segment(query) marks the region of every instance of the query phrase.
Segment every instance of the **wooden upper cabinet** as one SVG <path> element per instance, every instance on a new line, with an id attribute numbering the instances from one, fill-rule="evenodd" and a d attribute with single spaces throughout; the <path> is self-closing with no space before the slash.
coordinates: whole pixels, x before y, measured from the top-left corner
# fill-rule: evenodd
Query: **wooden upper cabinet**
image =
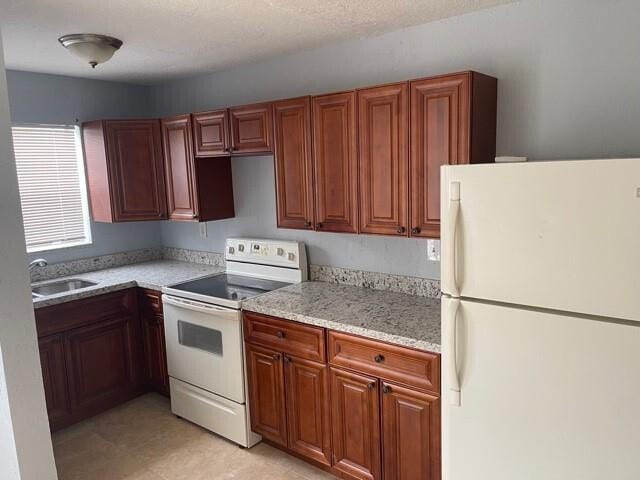
<path id="1" fill-rule="evenodd" d="M 356 131 L 356 92 L 347 92 L 314 97 L 312 107 L 313 129 L 313 145 L 316 222 L 316 229 L 322 231 L 358 233 L 358 177 Z"/>
<path id="2" fill-rule="evenodd" d="M 387 383 L 383 383 L 382 406 L 383 454 L 383 475 L 386 480 L 440 480 L 441 470 L 440 439 L 440 399 L 435 396 Z"/>
<path id="3" fill-rule="evenodd" d="M 277 225 L 282 228 L 313 229 L 314 214 L 313 207 L 312 143 L 311 138 L 311 106 L 309 97 L 281 101 L 273 103 L 274 145 L 274 156 L 276 185 Z"/>
<path id="4" fill-rule="evenodd" d="M 163 166 L 160 126 L 158 120 L 109 120 L 84 123 L 82 128 L 92 219 L 99 222 L 116 222 L 154 220 L 166 219 L 165 181 Z"/>
<path id="5" fill-rule="evenodd" d="M 162 120 L 162 135 L 165 158 L 169 219 L 174 220 L 207 221 L 233 217 L 235 215 L 231 164 L 229 157 L 194 157 L 193 150 L 191 116 L 186 114 Z"/>
<path id="6" fill-rule="evenodd" d="M 411 129 L 410 134 L 410 166 L 411 236 L 440 238 L 440 166 L 447 165 L 493 162 L 495 157 L 497 90 L 497 79 L 474 72 L 468 72 L 459 74 L 412 81 L 410 88 Z"/>
<path id="7" fill-rule="evenodd" d="M 365 233 L 407 236 L 408 204 L 408 82 L 397 84 L 358 90 L 359 183 L 360 232 Z"/>
<path id="8" fill-rule="evenodd" d="M 235 107 L 229 109 L 229 113 L 231 129 L 231 153 L 236 154 L 270 153 L 273 149 L 273 133 L 271 103 L 261 103 L 257 104 Z"/>
<path id="9" fill-rule="evenodd" d="M 229 115 L 227 109 L 217 110 L 217 111 L 194 113 L 192 117 L 194 144 L 195 157 L 222 156 L 230 155 L 229 122 Z"/>
<path id="10" fill-rule="evenodd" d="M 381 478 L 380 421 L 379 387 L 376 379 L 330 367 L 331 387 L 332 436 L 334 468 L 351 479 L 377 480 Z"/>
<path id="11" fill-rule="evenodd" d="M 190 115 L 182 115 L 162 120 L 162 136 L 164 149 L 165 161 L 169 218 L 173 220 L 195 220 L 198 216 L 197 190 L 195 164 L 192 149 L 191 122 Z"/>

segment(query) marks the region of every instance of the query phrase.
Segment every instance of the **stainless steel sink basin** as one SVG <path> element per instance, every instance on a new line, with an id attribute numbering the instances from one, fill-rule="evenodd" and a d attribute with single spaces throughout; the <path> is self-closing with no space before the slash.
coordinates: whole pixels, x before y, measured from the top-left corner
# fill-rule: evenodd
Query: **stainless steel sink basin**
<path id="1" fill-rule="evenodd" d="M 32 294 L 36 296 L 44 296 L 56 294 L 88 287 L 96 284 L 97 283 L 81 279 L 69 279 L 67 280 L 52 282 L 32 287 Z"/>

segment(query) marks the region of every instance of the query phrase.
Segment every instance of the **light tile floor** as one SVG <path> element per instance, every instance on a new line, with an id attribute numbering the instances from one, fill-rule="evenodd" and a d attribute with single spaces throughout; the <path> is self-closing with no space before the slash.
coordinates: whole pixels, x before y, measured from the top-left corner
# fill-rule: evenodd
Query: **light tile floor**
<path id="1" fill-rule="evenodd" d="M 327 480 L 335 477 L 263 443 L 259 444 L 251 449 L 242 449 L 230 442 L 184 420 L 178 419 L 171 414 L 168 399 L 156 394 L 147 394 L 123 405 L 54 434 L 53 439 L 55 457 L 60 480 L 206 480 L 213 479 L 236 480 Z"/>

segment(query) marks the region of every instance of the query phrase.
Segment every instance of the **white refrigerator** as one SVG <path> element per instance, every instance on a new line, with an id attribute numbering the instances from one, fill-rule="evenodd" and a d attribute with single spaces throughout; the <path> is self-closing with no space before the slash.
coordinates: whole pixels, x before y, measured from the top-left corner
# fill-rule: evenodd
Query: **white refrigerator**
<path id="1" fill-rule="evenodd" d="M 618 159 L 451 166 L 442 168 L 442 380 L 443 480 L 640 480 L 640 159 Z"/>

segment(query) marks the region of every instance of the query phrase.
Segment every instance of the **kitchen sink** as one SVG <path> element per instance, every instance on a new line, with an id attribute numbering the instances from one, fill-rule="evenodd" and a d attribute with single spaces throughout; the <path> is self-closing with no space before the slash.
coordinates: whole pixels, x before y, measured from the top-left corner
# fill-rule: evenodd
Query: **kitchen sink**
<path id="1" fill-rule="evenodd" d="M 95 285 L 98 283 L 80 279 L 69 279 L 67 280 L 52 282 L 32 287 L 32 292 L 33 296 L 44 296 L 56 294 L 88 287 Z"/>

